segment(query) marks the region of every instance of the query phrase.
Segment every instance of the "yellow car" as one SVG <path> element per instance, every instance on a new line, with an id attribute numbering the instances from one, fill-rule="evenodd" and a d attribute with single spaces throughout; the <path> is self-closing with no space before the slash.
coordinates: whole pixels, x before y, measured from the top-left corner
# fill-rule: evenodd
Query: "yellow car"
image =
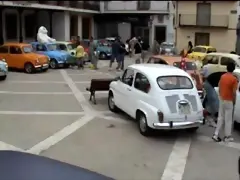
<path id="1" fill-rule="evenodd" d="M 215 48 L 211 46 L 206 46 L 198 45 L 200 46 L 196 46 L 191 50 L 193 51 L 186 56 L 190 59 L 196 60 L 200 60 L 200 61 L 204 59 L 202 58 L 204 58 L 206 54 L 213 52 L 217 52 L 216 48 Z"/>

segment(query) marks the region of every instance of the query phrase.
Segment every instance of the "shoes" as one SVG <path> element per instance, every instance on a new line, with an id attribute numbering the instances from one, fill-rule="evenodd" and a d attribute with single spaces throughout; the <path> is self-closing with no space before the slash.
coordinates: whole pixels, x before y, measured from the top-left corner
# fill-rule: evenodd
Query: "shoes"
<path id="1" fill-rule="evenodd" d="M 233 142 L 234 140 L 234 138 L 230 136 L 226 137 L 224 137 L 224 142 Z"/>
<path id="2" fill-rule="evenodd" d="M 215 142 L 221 142 L 222 141 L 220 137 L 216 135 L 213 135 L 212 138 Z"/>

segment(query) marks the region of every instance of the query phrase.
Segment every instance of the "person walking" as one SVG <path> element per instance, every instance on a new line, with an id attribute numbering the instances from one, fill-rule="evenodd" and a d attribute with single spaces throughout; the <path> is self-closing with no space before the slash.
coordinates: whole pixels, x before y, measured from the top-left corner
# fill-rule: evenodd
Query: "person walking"
<path id="1" fill-rule="evenodd" d="M 116 69 L 120 69 L 121 63 L 120 65 L 119 56 L 119 48 L 120 50 L 119 38 L 117 37 L 112 44 L 112 55 L 110 61 L 109 67 L 109 71 L 113 70 L 112 69 L 112 65 L 114 62 L 116 60 L 118 64 Z"/>
<path id="2" fill-rule="evenodd" d="M 222 140 L 219 136 L 219 133 L 222 126 L 224 123 L 225 135 L 225 136 L 223 140 L 226 142 L 230 142 L 234 140 L 232 136 L 232 131 L 233 115 L 233 111 L 236 99 L 236 93 L 238 82 L 237 78 L 232 74 L 235 69 L 235 64 L 231 62 L 227 66 L 227 73 L 223 74 L 220 79 L 219 84 L 219 96 L 220 100 L 219 109 L 219 115 L 216 129 L 212 138 L 214 141 L 219 142 Z"/>
<path id="3" fill-rule="evenodd" d="M 188 44 L 188 51 L 187 52 L 188 54 L 192 52 L 193 45 L 191 41 L 189 41 Z"/>
<path id="4" fill-rule="evenodd" d="M 124 63 L 126 51 L 126 46 L 125 45 L 121 40 L 120 38 L 119 41 L 119 46 L 120 44 L 119 48 L 120 46 L 119 50 L 119 54 L 118 61 L 119 59 L 120 68 L 117 69 L 120 70 L 124 70 Z"/>
<path id="5" fill-rule="evenodd" d="M 84 69 L 83 61 L 84 59 L 84 49 L 79 40 L 77 43 L 76 53 L 77 63 L 78 70 L 79 68 Z"/>
<path id="6" fill-rule="evenodd" d="M 141 41 L 141 39 L 139 38 L 136 43 L 134 47 L 135 52 L 136 60 L 140 60 L 141 61 L 142 47 L 140 43 Z"/>
<path id="7" fill-rule="evenodd" d="M 136 37 L 133 37 L 129 42 L 130 53 L 130 57 L 133 57 L 135 54 L 135 48 L 134 48 L 137 41 Z"/>

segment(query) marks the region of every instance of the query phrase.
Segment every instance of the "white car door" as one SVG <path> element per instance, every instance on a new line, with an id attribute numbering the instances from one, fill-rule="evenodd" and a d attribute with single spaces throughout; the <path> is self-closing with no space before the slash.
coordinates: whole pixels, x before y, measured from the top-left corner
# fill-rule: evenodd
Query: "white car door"
<path id="1" fill-rule="evenodd" d="M 118 92 L 119 96 L 118 97 L 118 107 L 128 114 L 129 114 L 130 116 L 129 111 L 132 107 L 132 103 L 131 101 L 133 93 L 132 92 L 132 88 L 134 77 L 134 70 L 129 68 L 127 69 L 126 69 L 122 77 L 120 83 L 119 81 L 118 89 L 119 87 Z"/>

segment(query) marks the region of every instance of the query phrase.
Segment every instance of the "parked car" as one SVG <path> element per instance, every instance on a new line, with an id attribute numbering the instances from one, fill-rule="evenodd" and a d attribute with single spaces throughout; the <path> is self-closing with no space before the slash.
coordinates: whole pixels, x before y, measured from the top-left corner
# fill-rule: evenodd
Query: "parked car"
<path id="1" fill-rule="evenodd" d="M 165 55 L 177 55 L 177 50 L 174 44 L 175 43 L 166 42 L 164 42 L 160 44 L 160 54 Z"/>
<path id="2" fill-rule="evenodd" d="M 41 156 L 23 152 L 5 150 L 1 150 L 0 153 L 0 167 L 1 180 L 40 180 L 38 179 L 45 180 L 112 180 L 114 179 L 84 168 L 59 161 L 49 158 Z"/>
<path id="3" fill-rule="evenodd" d="M 5 60 L 6 59 L 0 59 L 0 80 L 5 80 L 7 78 L 8 70 L 8 65 Z"/>
<path id="4" fill-rule="evenodd" d="M 49 64 L 50 68 L 55 69 L 59 67 L 69 67 L 71 60 L 72 57 L 71 56 L 68 52 L 58 50 L 58 48 L 57 44 L 53 43 L 49 43 L 43 44 L 36 42 L 32 42 L 31 44 L 33 48 L 37 53 L 45 55 L 49 57 L 50 58 L 50 62 Z"/>
<path id="5" fill-rule="evenodd" d="M 32 46 L 30 44 L 20 43 L 6 43 L 1 46 L 0 47 L 0 59 L 5 59 L 6 63 L 7 63 L 9 68 L 19 69 L 23 70 L 27 73 L 31 73 L 35 71 L 47 71 L 49 67 L 49 60 L 48 56 L 43 55 L 34 53 L 33 50 Z"/>
<path id="6" fill-rule="evenodd" d="M 190 59 L 197 60 L 203 60 L 203 58 L 204 58 L 206 54 L 213 52 L 217 52 L 216 48 L 215 48 L 211 46 L 196 46 L 191 50 L 193 51 L 186 56 Z"/>
<path id="7" fill-rule="evenodd" d="M 203 65 L 206 65 L 207 70 L 208 68 L 208 73 L 210 74 L 218 72 L 225 72 L 227 71 L 226 67 L 229 62 L 234 62 L 237 68 L 240 68 L 240 56 L 235 54 L 225 53 L 215 52 L 217 53 L 210 53 L 205 56 L 203 60 Z"/>
<path id="8" fill-rule="evenodd" d="M 198 93 L 201 99 L 202 97 L 203 99 L 203 83 L 201 73 L 197 68 L 197 67 L 196 63 L 192 60 L 186 58 L 186 71 L 192 78 L 195 83 L 196 87 L 197 87 Z M 157 55 L 150 57 L 147 63 L 154 64 L 165 64 L 173 66 L 180 68 L 181 57 L 179 56 L 170 56 Z"/>
<path id="9" fill-rule="evenodd" d="M 71 60 L 69 60 L 69 63 L 72 64 L 76 64 L 76 47 L 77 47 L 74 43 L 65 41 L 57 41 L 56 43 L 58 46 L 58 50 L 67 51 L 71 56 Z M 84 57 L 84 61 L 88 61 L 88 53 L 85 52 Z"/>
<path id="10" fill-rule="evenodd" d="M 153 64 L 135 64 L 128 67 L 123 74 L 118 80 L 111 82 L 108 97 L 108 106 L 111 111 L 116 112 L 118 108 L 124 111 L 133 118 L 137 120 L 140 133 L 145 136 L 149 135 L 152 129 L 166 129 L 170 130 L 175 129 L 185 129 L 196 130 L 203 122 L 203 109 L 201 101 L 198 95 L 197 89 L 190 75 L 186 72 L 178 68 L 169 65 Z"/>

